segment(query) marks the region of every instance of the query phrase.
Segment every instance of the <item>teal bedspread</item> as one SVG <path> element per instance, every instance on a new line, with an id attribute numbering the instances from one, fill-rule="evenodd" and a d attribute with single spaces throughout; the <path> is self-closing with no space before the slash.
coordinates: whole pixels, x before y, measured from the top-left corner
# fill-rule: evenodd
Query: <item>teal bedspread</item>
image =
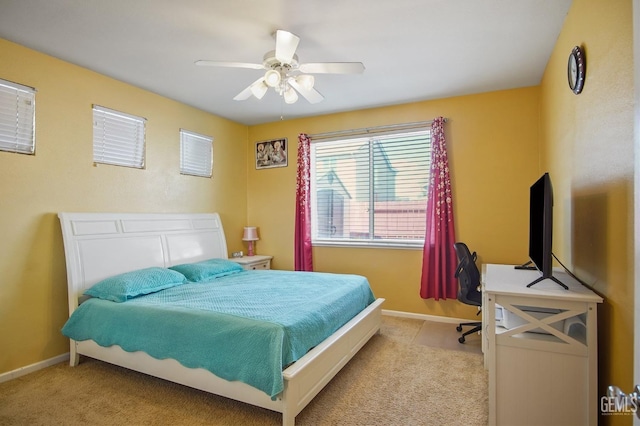
<path id="1" fill-rule="evenodd" d="M 239 380 L 265 392 L 273 398 L 283 390 L 282 370 L 329 336 L 375 300 L 366 277 L 352 275 L 266 270 L 262 271 L 245 271 L 203 283 L 188 283 L 120 303 L 94 298 L 88 300 L 77 308 L 62 329 L 63 335 L 78 341 L 90 339 L 102 346 L 118 345 L 127 352 L 143 351 L 157 359 L 171 358 L 190 368 L 203 368 L 228 381 Z"/>

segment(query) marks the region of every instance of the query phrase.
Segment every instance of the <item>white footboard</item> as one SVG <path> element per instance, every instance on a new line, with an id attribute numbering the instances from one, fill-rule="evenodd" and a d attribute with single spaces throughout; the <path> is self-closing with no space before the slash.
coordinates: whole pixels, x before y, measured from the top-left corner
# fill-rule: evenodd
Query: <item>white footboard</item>
<path id="1" fill-rule="evenodd" d="M 332 335 L 289 367 L 283 373 L 285 384 L 283 402 L 283 426 L 293 426 L 295 417 L 304 408 L 380 328 L 382 305 L 385 300 L 380 298 L 373 303 Z"/>

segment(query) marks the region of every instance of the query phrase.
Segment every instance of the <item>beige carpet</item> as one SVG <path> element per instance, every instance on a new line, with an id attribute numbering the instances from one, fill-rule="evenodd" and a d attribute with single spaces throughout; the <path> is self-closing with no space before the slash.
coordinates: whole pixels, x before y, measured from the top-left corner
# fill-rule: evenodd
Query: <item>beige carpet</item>
<path id="1" fill-rule="evenodd" d="M 426 346 L 424 338 L 425 321 L 384 316 L 382 329 L 296 418 L 296 425 L 487 425 L 487 377 L 480 353 Z M 0 384 L 0 425 L 277 425 L 281 423 L 281 414 L 230 400 L 97 361 L 85 358 L 77 368 L 61 364 Z M 448 324 L 441 332 L 458 345 L 455 325 Z M 468 344 L 473 340 L 477 336 L 469 336 Z"/>
<path id="2" fill-rule="evenodd" d="M 428 346 L 479 354 L 482 354 L 481 343 L 481 339 L 478 333 L 471 334 L 465 337 L 465 343 L 460 345 L 458 338 L 463 334 L 455 331 L 457 323 L 448 323 L 428 321 L 424 321 L 422 326 L 419 332 L 413 340 L 414 343 Z M 464 326 L 463 331 L 469 330 L 474 327 Z"/>

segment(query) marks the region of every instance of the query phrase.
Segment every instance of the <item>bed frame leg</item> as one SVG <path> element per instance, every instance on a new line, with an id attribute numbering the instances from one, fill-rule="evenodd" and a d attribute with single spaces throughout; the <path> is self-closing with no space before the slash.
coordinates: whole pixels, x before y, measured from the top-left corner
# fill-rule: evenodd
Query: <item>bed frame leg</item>
<path id="1" fill-rule="evenodd" d="M 294 426 L 295 424 L 295 416 L 291 416 L 289 415 L 285 412 L 283 412 L 282 415 L 282 425 L 285 426 Z"/>
<path id="2" fill-rule="evenodd" d="M 76 344 L 74 340 L 70 340 L 70 360 L 69 362 L 71 367 L 76 367 L 79 363 L 79 355 L 76 350 Z"/>

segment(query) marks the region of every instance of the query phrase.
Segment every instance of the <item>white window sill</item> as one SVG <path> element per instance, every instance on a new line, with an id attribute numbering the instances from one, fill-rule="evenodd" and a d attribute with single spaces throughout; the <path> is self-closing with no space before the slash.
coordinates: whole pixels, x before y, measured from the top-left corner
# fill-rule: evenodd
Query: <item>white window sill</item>
<path id="1" fill-rule="evenodd" d="M 403 242 L 397 241 L 391 242 L 361 241 L 331 240 L 312 240 L 312 246 L 317 247 L 331 247 L 354 248 L 367 248 L 390 249 L 422 250 L 424 246 L 424 241 L 419 241 Z"/>

